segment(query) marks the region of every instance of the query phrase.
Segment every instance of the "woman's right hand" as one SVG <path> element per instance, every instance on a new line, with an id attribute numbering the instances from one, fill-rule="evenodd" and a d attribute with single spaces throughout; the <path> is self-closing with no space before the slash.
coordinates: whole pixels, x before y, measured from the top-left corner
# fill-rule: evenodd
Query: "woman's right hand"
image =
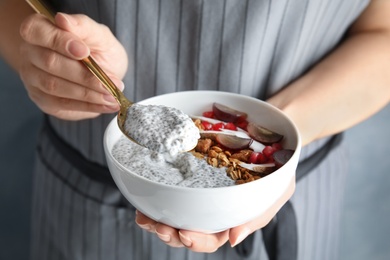
<path id="1" fill-rule="evenodd" d="M 157 235 L 163 242 L 172 247 L 186 247 L 192 251 L 196 252 L 211 253 L 216 251 L 227 242 L 233 247 L 240 243 L 248 236 L 252 233 L 262 228 L 268 224 L 281 208 L 292 196 L 295 190 L 296 184 L 295 178 L 291 178 L 289 185 L 282 195 L 266 210 L 261 215 L 250 221 L 241 225 L 216 233 L 204 233 L 181 229 L 178 229 L 156 221 L 148 217 L 139 211 L 136 211 L 136 222 L 139 227 L 149 232 Z"/>
<path id="2" fill-rule="evenodd" d="M 25 19 L 20 28 L 20 33 L 24 41 L 19 52 L 22 60 L 19 72 L 22 80 L 32 101 L 44 112 L 56 117 L 67 120 L 78 120 L 96 117 L 102 113 L 112 113 L 119 110 L 119 106 L 116 101 L 95 77 L 79 60 L 91 55 L 119 88 L 123 90 L 124 86 L 121 80 L 126 73 L 128 61 L 126 51 L 107 27 L 94 21 L 85 15 L 71 15 L 58 13 L 55 18 L 55 25 L 41 15 L 34 14 Z"/>

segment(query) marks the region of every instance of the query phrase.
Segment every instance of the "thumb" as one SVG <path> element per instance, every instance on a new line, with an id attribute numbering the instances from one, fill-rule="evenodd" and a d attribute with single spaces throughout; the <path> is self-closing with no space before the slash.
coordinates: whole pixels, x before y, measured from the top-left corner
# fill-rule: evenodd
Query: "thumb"
<path id="1" fill-rule="evenodd" d="M 76 39 L 69 41 L 66 48 L 69 53 L 75 58 L 77 59 L 81 59 L 89 56 L 90 52 L 89 47 L 84 43 L 82 39 Z M 55 17 L 55 22 L 58 27 L 66 31 L 71 32 L 73 27 L 77 26 L 77 22 L 76 20 L 72 18 L 72 16 L 61 13 L 57 13 Z"/>
<path id="2" fill-rule="evenodd" d="M 73 41 L 70 41 L 66 48 L 67 52 L 74 57 L 85 58 L 91 54 L 101 66 L 106 69 L 106 73 L 109 73 L 123 77 L 127 69 L 127 56 L 126 51 L 121 44 L 106 25 L 98 23 L 84 14 L 75 14 L 73 15 L 61 13 L 57 13 L 55 17 L 55 22 L 58 28 L 62 31 L 73 36 Z M 113 64 L 108 61 L 112 59 L 117 59 L 118 62 Z"/>
<path id="3" fill-rule="evenodd" d="M 98 23 L 89 17 L 85 15 L 81 14 L 76 14 L 72 15 L 63 13 L 57 13 L 55 19 L 56 25 L 60 28 L 64 30 L 72 33 L 77 36 L 91 49 L 101 49 L 106 47 L 110 45 L 109 39 L 114 38 L 111 32 L 108 27 L 102 24 Z"/>

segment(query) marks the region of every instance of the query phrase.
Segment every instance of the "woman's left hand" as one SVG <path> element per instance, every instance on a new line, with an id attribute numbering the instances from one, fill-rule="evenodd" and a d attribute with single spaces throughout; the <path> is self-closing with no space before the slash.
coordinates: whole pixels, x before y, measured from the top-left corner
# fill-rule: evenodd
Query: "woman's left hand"
<path id="1" fill-rule="evenodd" d="M 239 226 L 217 233 L 209 234 L 185 230 L 179 230 L 173 227 L 155 221 L 149 218 L 137 210 L 136 223 L 143 229 L 152 233 L 154 233 L 166 244 L 173 247 L 186 247 L 195 252 L 201 252 L 210 253 L 214 252 L 228 241 L 232 247 L 233 247 L 240 243 L 249 235 L 255 231 L 262 228 L 267 225 L 280 209 L 292 196 L 295 190 L 295 179 L 292 179 L 288 188 L 284 193 L 264 214 L 249 222 Z"/>

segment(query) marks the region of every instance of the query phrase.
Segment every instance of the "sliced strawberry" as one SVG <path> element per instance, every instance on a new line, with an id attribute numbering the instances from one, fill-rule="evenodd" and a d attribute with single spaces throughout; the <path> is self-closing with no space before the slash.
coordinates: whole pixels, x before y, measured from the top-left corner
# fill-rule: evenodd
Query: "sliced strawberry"
<path id="1" fill-rule="evenodd" d="M 220 129 L 224 129 L 225 128 L 225 124 L 223 123 L 217 123 L 213 125 L 213 130 L 219 131 Z"/>
<path id="2" fill-rule="evenodd" d="M 229 122 L 228 124 L 227 122 L 224 128 L 225 129 L 236 131 L 237 129 L 237 128 L 233 123 Z"/>
<path id="3" fill-rule="evenodd" d="M 270 158 L 275 151 L 274 151 L 273 147 L 268 145 L 268 146 L 265 147 L 262 152 L 267 158 Z"/>
<path id="4" fill-rule="evenodd" d="M 262 153 L 256 152 L 252 152 L 249 158 L 249 161 L 247 162 L 254 164 L 256 164 L 258 160 L 258 156 Z"/>
<path id="5" fill-rule="evenodd" d="M 214 118 L 214 112 L 212 111 L 206 111 L 202 113 L 203 116 L 209 118 Z"/>
<path id="6" fill-rule="evenodd" d="M 249 121 L 243 120 L 242 121 L 236 122 L 235 125 L 240 128 L 246 130 L 247 130 L 248 122 Z"/>
<path id="7" fill-rule="evenodd" d="M 257 162 L 255 163 L 259 164 L 262 164 L 267 163 L 267 159 L 265 155 L 263 153 L 259 153 L 259 155 L 257 157 Z"/>
<path id="8" fill-rule="evenodd" d="M 209 122 L 205 121 L 202 121 L 201 123 L 203 127 L 205 130 L 209 130 L 213 129 L 213 124 Z"/>

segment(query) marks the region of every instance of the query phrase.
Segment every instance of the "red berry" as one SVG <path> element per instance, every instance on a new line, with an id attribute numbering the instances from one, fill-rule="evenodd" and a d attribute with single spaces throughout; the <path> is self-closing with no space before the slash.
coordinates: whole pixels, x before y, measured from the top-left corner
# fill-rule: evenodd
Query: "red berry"
<path id="1" fill-rule="evenodd" d="M 223 123 L 217 123 L 213 125 L 213 130 L 219 131 L 217 130 L 224 129 L 225 128 L 225 124 Z"/>
<path id="2" fill-rule="evenodd" d="M 263 153 L 259 153 L 259 155 L 257 157 L 257 164 L 262 164 L 267 162 L 267 158 L 266 157 Z"/>
<path id="3" fill-rule="evenodd" d="M 237 128 L 233 123 L 229 122 L 228 124 L 227 122 L 224 128 L 227 129 L 236 131 L 237 129 Z"/>
<path id="4" fill-rule="evenodd" d="M 236 122 L 235 125 L 240 128 L 245 130 L 247 129 L 248 121 L 244 120 L 242 121 Z"/>
<path id="5" fill-rule="evenodd" d="M 213 129 L 213 124 L 209 122 L 205 121 L 202 121 L 201 123 L 203 127 L 205 130 L 209 130 Z"/>
<path id="6" fill-rule="evenodd" d="M 274 143 L 273 142 L 272 147 L 274 150 L 274 151 L 278 151 L 284 148 L 282 146 L 280 143 Z"/>
<path id="7" fill-rule="evenodd" d="M 256 152 L 252 152 L 249 158 L 249 163 L 256 164 L 258 160 L 258 156 L 262 153 Z"/>
<path id="8" fill-rule="evenodd" d="M 272 155 L 274 152 L 274 150 L 272 146 L 267 146 L 263 149 L 262 153 L 268 158 L 272 157 Z"/>
<path id="9" fill-rule="evenodd" d="M 202 115 L 205 117 L 210 118 L 214 118 L 214 114 L 213 111 L 206 111 L 205 113 L 204 111 Z"/>

